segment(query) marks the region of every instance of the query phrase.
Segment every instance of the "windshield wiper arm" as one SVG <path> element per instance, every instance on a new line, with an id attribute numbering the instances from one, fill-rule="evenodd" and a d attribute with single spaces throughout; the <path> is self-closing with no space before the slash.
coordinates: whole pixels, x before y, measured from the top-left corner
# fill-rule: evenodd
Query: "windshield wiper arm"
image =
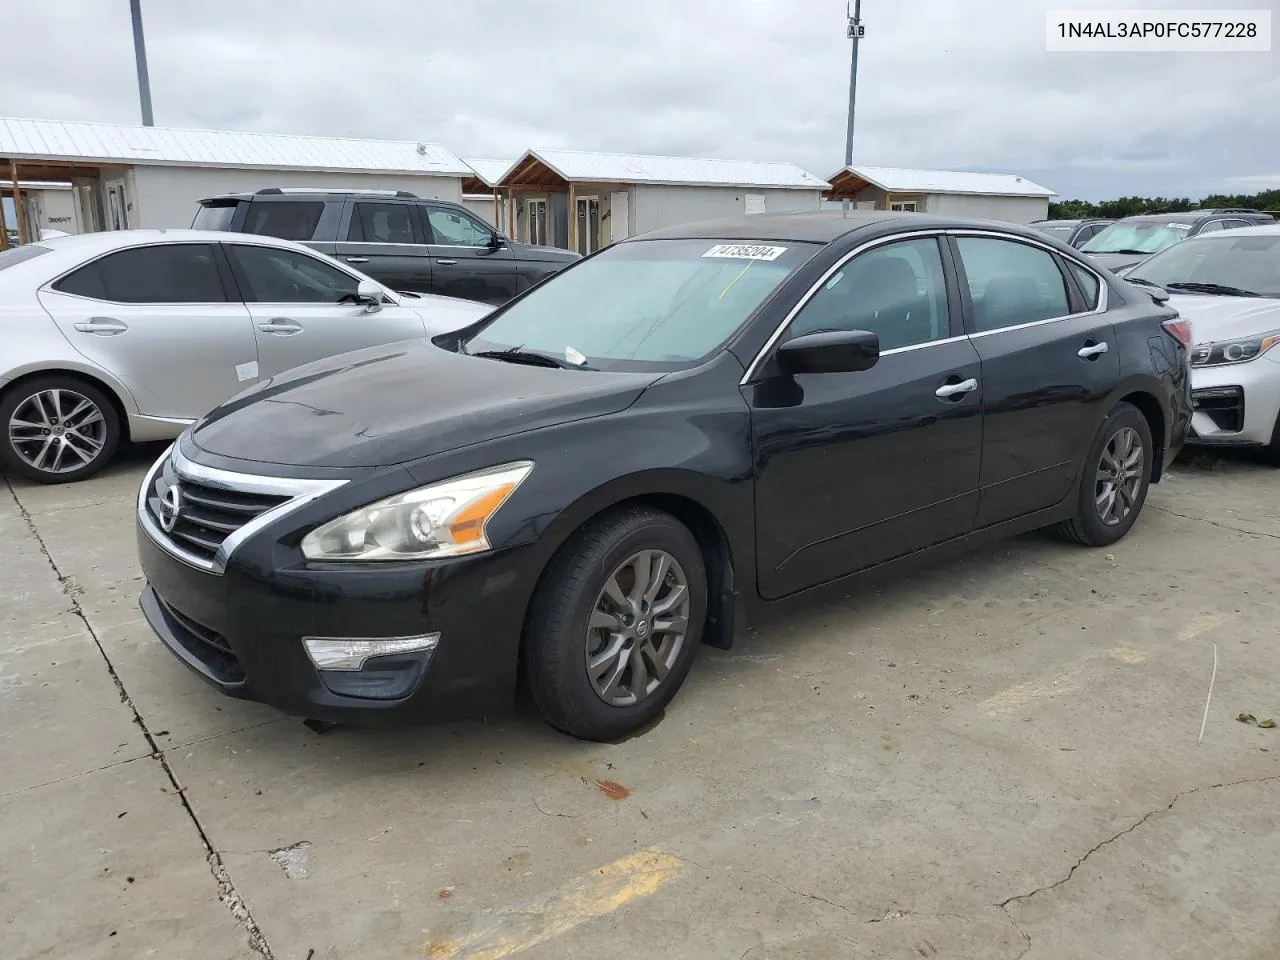
<path id="1" fill-rule="evenodd" d="M 469 355 L 479 357 L 536 366 L 542 366 L 551 368 L 581 370 L 591 370 L 595 369 L 584 365 L 571 363 L 549 354 L 533 351 L 525 350 L 521 344 L 504 349 L 482 351 Z"/>
<path id="2" fill-rule="evenodd" d="M 1145 286 L 1157 288 L 1162 288 L 1158 284 L 1140 277 L 1136 277 L 1131 275 L 1127 275 L 1121 278 L 1129 282 Z"/>
<path id="3" fill-rule="evenodd" d="M 1241 288 L 1208 282 L 1173 282 L 1164 285 L 1167 289 L 1186 290 L 1216 295 L 1247 297 L 1261 297 L 1259 293 Z"/>
<path id="4" fill-rule="evenodd" d="M 1108 255 L 1112 254 L 1131 255 L 1147 255 L 1151 252 L 1132 248 L 1122 248 L 1111 250 L 1086 250 L 1085 253 L 1090 254 L 1095 254 Z"/>

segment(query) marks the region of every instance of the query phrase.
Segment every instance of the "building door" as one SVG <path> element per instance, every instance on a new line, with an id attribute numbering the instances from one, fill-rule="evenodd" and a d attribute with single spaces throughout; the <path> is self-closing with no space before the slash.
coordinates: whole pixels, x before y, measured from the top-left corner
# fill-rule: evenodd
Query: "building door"
<path id="1" fill-rule="evenodd" d="M 107 230 L 127 230 L 130 226 L 128 219 L 127 206 L 125 191 L 125 183 L 123 179 L 104 181 L 107 194 Z"/>
<path id="2" fill-rule="evenodd" d="M 576 238 L 577 251 L 585 257 L 599 249 L 600 205 L 598 196 L 576 198 L 577 231 Z"/>
<path id="3" fill-rule="evenodd" d="M 525 214 L 527 237 L 527 243 L 544 246 L 548 244 L 548 224 L 547 203 L 546 199 L 530 199 L 525 201 Z"/>
<path id="4" fill-rule="evenodd" d="M 610 195 L 610 242 L 619 242 L 628 238 L 630 234 L 629 227 L 629 194 L 625 192 L 615 192 Z"/>

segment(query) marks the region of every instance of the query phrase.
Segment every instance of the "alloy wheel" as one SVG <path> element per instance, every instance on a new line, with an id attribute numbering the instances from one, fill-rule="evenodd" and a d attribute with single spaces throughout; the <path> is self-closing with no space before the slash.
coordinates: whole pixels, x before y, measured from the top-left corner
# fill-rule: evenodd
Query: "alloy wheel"
<path id="1" fill-rule="evenodd" d="M 32 394 L 18 404 L 10 418 L 8 428 L 10 446 L 19 458 L 34 469 L 51 474 L 70 473 L 92 462 L 99 456 L 107 442 L 107 424 L 102 411 L 95 402 L 82 394 L 68 388 L 52 388 Z"/>
<path id="2" fill-rule="evenodd" d="M 1145 475 L 1145 456 L 1141 438 L 1135 429 L 1125 426 L 1115 433 L 1103 448 L 1096 471 L 1095 503 L 1099 519 L 1108 526 L 1115 526 L 1123 522 L 1133 510 L 1137 502 Z"/>
<path id="3" fill-rule="evenodd" d="M 607 578 L 592 609 L 585 642 L 587 675 L 597 695 L 611 706 L 630 706 L 647 698 L 659 688 L 678 659 L 686 638 L 691 597 L 685 572 L 675 557 L 661 550 L 643 550 L 624 561 Z"/>

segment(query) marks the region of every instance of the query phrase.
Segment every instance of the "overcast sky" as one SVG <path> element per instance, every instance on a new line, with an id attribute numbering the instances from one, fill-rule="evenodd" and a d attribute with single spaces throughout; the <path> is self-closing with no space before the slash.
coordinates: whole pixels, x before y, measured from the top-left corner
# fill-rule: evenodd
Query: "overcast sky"
<path id="1" fill-rule="evenodd" d="M 513 158 L 530 146 L 796 162 L 824 178 L 842 166 L 849 62 L 842 0 L 353 0 L 142 0 L 156 125 L 435 141 L 466 157 Z M 1107 7 L 1091 0 L 865 0 L 854 163 L 1016 172 L 1063 194 L 1098 199 L 1124 194 L 1189 195 L 1280 187 L 1280 54 L 1073 54 L 1045 52 L 1045 9 Z M 128 0 L 14 0 L 4 5 L 5 83 L 0 86 L 0 115 L 136 123 L 139 117 Z M 1126 0 L 1126 8 L 1280 7 L 1280 0 Z"/>

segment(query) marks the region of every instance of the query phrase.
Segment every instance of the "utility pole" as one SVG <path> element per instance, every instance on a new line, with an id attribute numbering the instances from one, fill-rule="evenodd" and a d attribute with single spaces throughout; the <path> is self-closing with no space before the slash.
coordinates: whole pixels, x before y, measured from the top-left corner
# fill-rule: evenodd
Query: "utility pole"
<path id="1" fill-rule="evenodd" d="M 153 126 L 152 106 L 141 11 L 140 0 L 130 0 L 131 13 L 142 120 L 143 126 Z"/>
<path id="2" fill-rule="evenodd" d="M 844 163 L 846 167 L 852 165 L 857 75 L 860 39 L 865 35 L 865 27 L 861 24 L 860 15 L 861 0 L 854 0 L 852 15 L 848 17 L 847 37 L 851 39 L 852 45 L 848 103 L 848 116 Z M 842 204 L 843 213 L 847 216 L 851 203 L 847 197 Z"/>

